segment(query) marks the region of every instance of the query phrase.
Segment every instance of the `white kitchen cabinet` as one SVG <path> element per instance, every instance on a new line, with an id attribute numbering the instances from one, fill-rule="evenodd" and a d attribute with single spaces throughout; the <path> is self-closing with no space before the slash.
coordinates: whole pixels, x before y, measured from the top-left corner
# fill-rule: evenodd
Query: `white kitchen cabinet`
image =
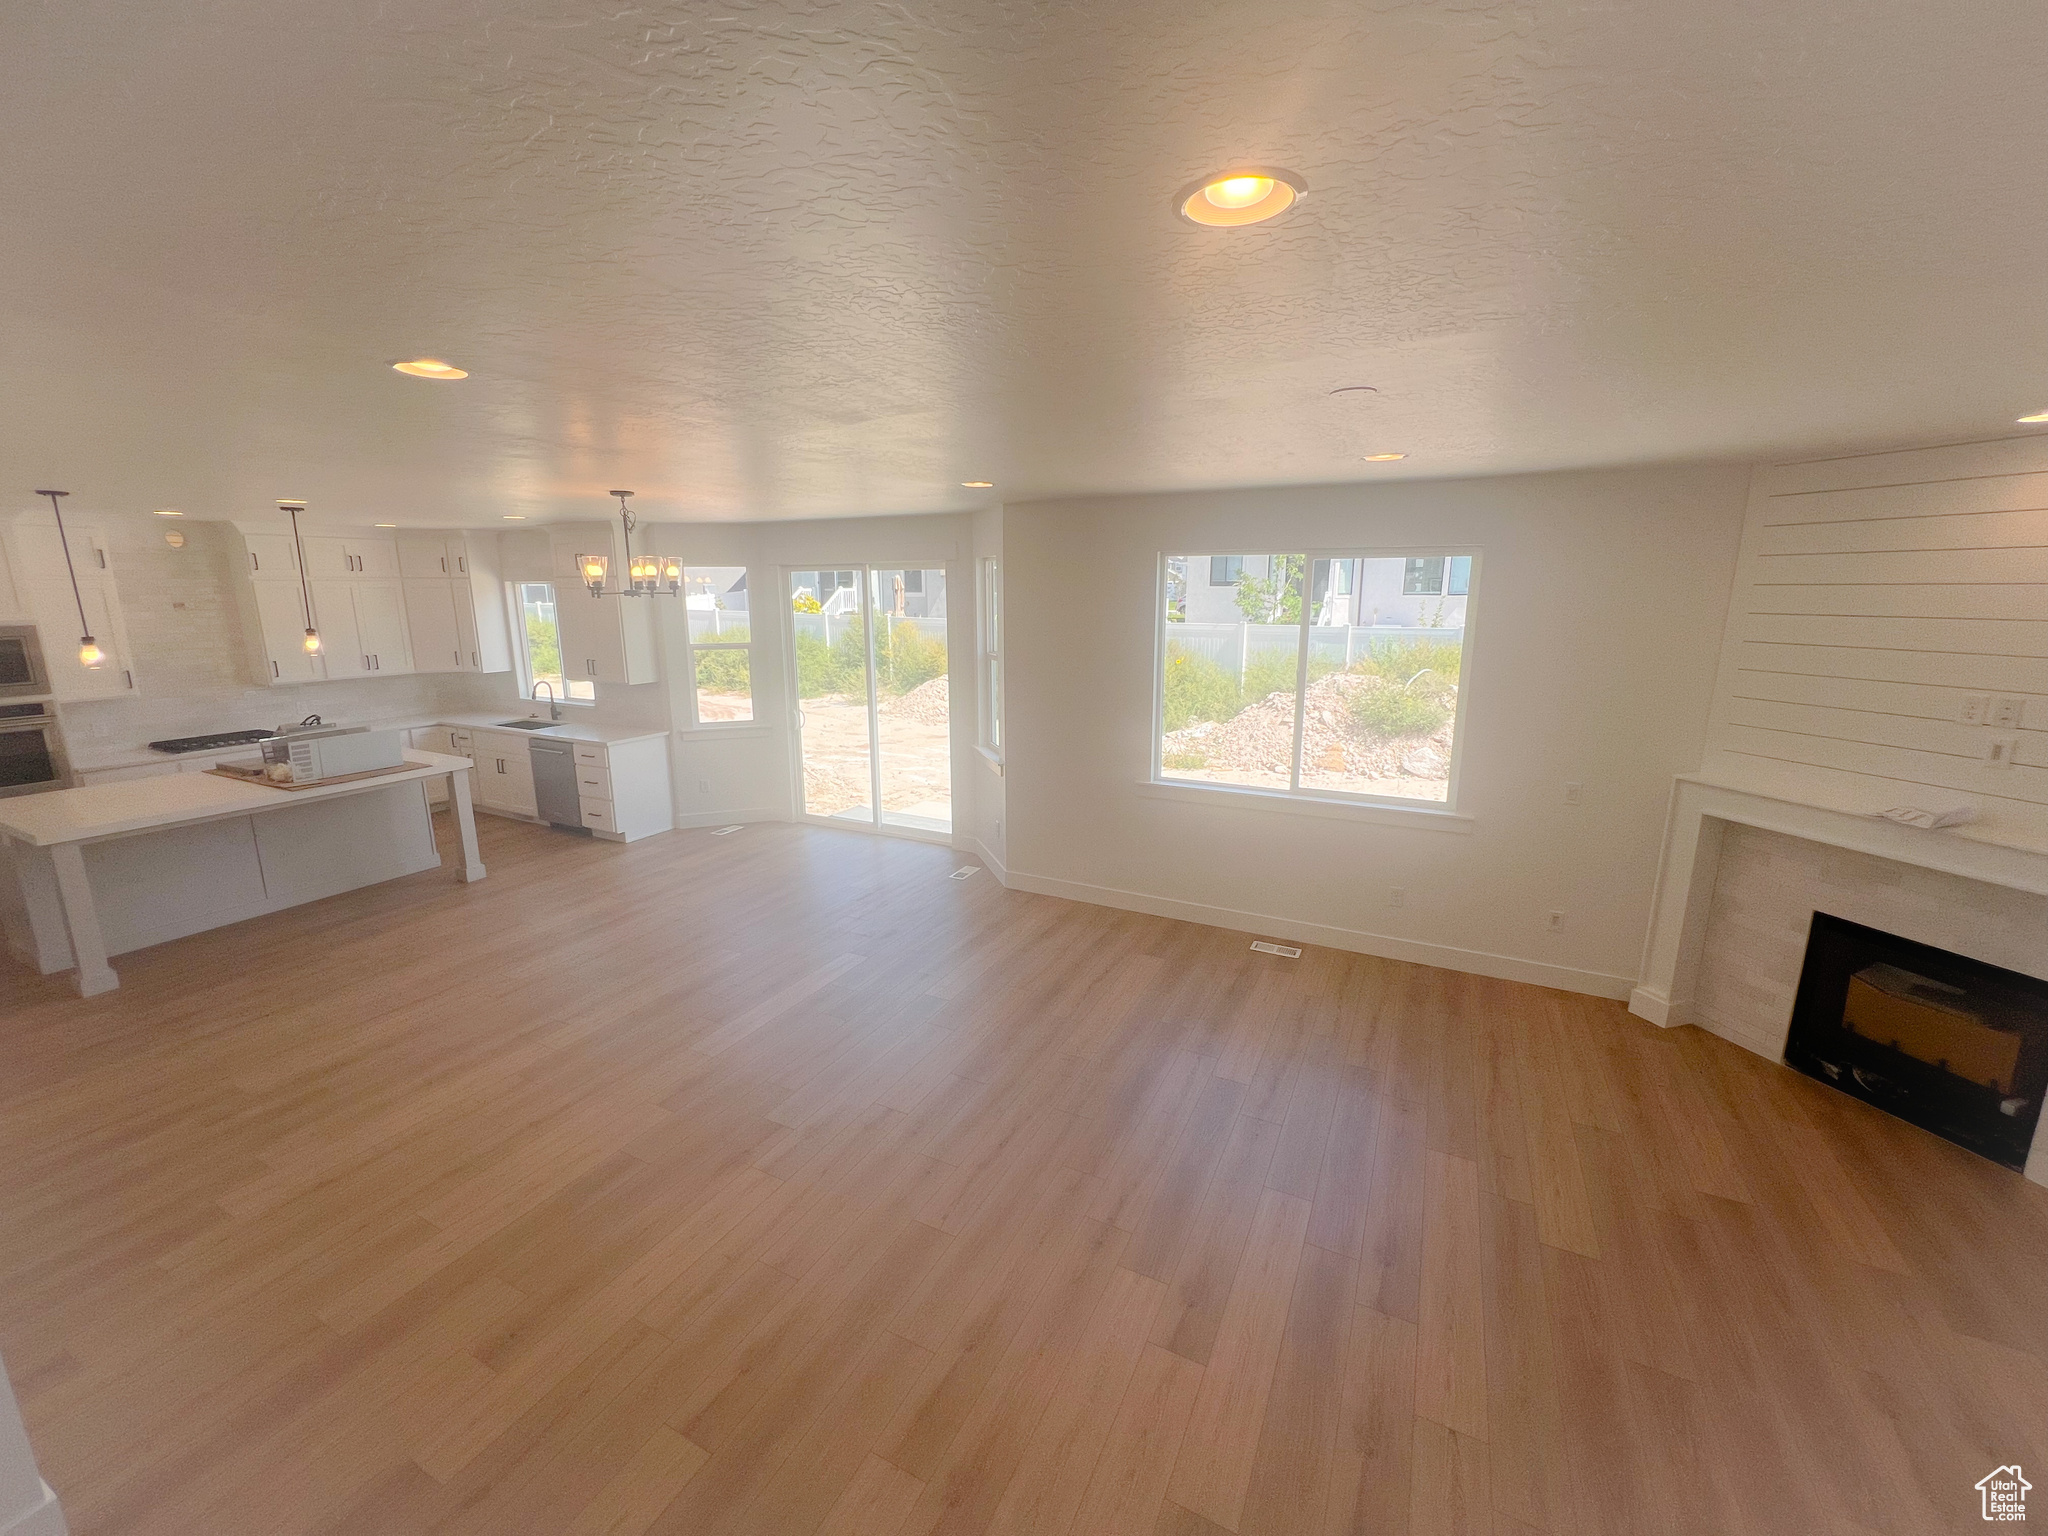
<path id="1" fill-rule="evenodd" d="M 616 586 L 628 580 L 621 531 L 605 524 L 572 524 L 550 528 L 556 606 L 565 675 L 569 680 L 617 684 L 657 682 L 660 676 L 651 608 L 657 602 L 681 600 L 650 597 L 591 597 L 583 583 L 577 561 L 580 553 L 604 553 L 610 562 L 606 585 Z"/>
<path id="2" fill-rule="evenodd" d="M 322 643 L 320 658 L 324 677 L 328 679 L 367 676 L 369 671 L 368 658 L 363 649 L 355 615 L 353 582 L 316 580 L 309 583 L 309 594 L 314 621 Z"/>
<path id="3" fill-rule="evenodd" d="M 397 558 L 401 577 L 408 579 L 455 579 L 465 577 L 470 573 L 468 540 L 461 534 L 403 532 L 397 536 Z"/>
<path id="4" fill-rule="evenodd" d="M 538 811 L 530 755 L 530 739 L 525 733 L 476 730 L 471 733 L 477 802 L 486 808 L 529 819 L 537 818 Z"/>
<path id="5" fill-rule="evenodd" d="M 292 536 L 288 533 L 245 532 L 243 536 L 248 562 L 247 574 L 254 580 L 288 580 L 296 582 L 298 575 L 298 563 Z"/>
<path id="6" fill-rule="evenodd" d="M 468 651 L 458 631 L 458 584 L 442 579 L 408 579 L 403 584 L 405 610 L 416 671 L 443 672 L 467 670 Z"/>
<path id="7" fill-rule="evenodd" d="M 307 574 L 311 579 L 388 581 L 398 579 L 400 574 L 396 540 L 390 536 L 353 534 L 341 536 L 302 534 Z"/>
<path id="8" fill-rule="evenodd" d="M 401 582 L 395 581 L 358 581 L 353 592 L 359 636 L 372 674 L 411 673 L 414 669 Z"/>
<path id="9" fill-rule="evenodd" d="M 304 650 L 305 604 L 298 580 L 255 580 L 251 585 L 268 683 L 295 684 L 319 680 L 326 675 L 318 658 L 308 655 Z"/>
<path id="10" fill-rule="evenodd" d="M 576 743 L 574 750 L 582 824 L 604 840 L 631 841 L 674 827 L 666 738 L 658 736 L 624 743 Z"/>
<path id="11" fill-rule="evenodd" d="M 54 697 L 62 703 L 134 696 L 137 678 L 106 541 L 98 529 L 67 520 L 71 557 L 69 568 L 54 519 L 39 520 L 27 513 L 9 529 L 9 560 L 20 605 L 38 629 Z M 106 658 L 100 667 L 89 670 L 77 660 L 81 637 L 80 607 L 84 609 L 84 632 L 92 635 Z M 77 593 L 74 599 L 71 574 L 76 573 Z"/>

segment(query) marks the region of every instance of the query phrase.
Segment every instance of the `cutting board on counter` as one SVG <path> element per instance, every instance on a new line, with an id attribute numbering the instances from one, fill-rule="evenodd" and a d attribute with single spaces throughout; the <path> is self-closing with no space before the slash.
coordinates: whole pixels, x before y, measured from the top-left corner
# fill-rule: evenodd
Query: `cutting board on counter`
<path id="1" fill-rule="evenodd" d="M 399 765 L 334 776 L 306 783 L 281 784 L 268 779 L 261 764 L 253 767 L 219 764 L 202 771 L 246 783 L 252 783 L 287 792 L 301 791 L 406 772 L 425 765 L 407 762 Z"/>

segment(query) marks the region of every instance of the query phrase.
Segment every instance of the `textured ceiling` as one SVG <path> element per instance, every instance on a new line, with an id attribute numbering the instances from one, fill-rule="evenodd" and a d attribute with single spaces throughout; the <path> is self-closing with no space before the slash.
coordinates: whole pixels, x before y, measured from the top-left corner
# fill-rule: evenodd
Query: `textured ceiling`
<path id="1" fill-rule="evenodd" d="M 2001 432 L 2048 401 L 2048 9 L 2034 0 L 1764 0 L 1591 4 L 1216 3 L 490 4 L 428 0 L 17 0 L 0 12 L 1 485 L 71 487 L 76 505 L 240 515 L 301 495 L 320 513 L 432 524 L 603 512 L 609 486 L 636 486 L 651 517 L 792 517 L 970 507 L 962 479 L 997 480 L 990 497 L 1498 472 L 1671 458 L 1751 456 Z M 1300 171 L 1310 196 L 1273 226 L 1201 232 L 1170 215 L 1169 194 L 1199 174 L 1248 161 Z M 461 384 L 403 379 L 386 364 L 427 353 L 473 370 Z"/>

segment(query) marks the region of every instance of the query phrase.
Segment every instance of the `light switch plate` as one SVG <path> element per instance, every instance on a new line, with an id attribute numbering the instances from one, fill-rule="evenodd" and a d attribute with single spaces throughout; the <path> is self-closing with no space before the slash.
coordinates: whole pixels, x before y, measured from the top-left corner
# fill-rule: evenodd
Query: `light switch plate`
<path id="1" fill-rule="evenodd" d="M 2000 768 L 2009 768 L 2014 762 L 2019 746 L 2018 737 L 1996 737 L 1988 740 L 1985 752 L 1985 759 L 1988 766 Z"/>
<path id="2" fill-rule="evenodd" d="M 2020 725 L 2025 703 L 2023 697 L 2001 696 L 1994 700 L 1988 722 L 1997 727 L 2016 727 Z"/>

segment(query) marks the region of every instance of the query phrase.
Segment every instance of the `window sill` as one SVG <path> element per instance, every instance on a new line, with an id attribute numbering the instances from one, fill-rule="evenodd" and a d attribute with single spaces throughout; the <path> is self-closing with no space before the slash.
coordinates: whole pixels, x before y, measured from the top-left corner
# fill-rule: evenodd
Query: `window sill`
<path id="1" fill-rule="evenodd" d="M 1005 776 L 1005 765 L 1003 757 L 995 751 L 984 745 L 977 743 L 973 749 L 998 777 Z"/>
<path id="2" fill-rule="evenodd" d="M 1134 786 L 1141 796 L 1220 808 L 1270 812 L 1407 827 L 1417 829 L 1470 835 L 1476 823 L 1473 817 L 1441 809 L 1393 805 L 1377 801 L 1352 801 L 1268 791 L 1245 787 L 1148 780 Z"/>
<path id="3" fill-rule="evenodd" d="M 760 721 L 703 722 L 693 725 L 676 725 L 673 733 L 680 736 L 707 737 L 768 735 L 773 729 L 769 723 Z"/>

